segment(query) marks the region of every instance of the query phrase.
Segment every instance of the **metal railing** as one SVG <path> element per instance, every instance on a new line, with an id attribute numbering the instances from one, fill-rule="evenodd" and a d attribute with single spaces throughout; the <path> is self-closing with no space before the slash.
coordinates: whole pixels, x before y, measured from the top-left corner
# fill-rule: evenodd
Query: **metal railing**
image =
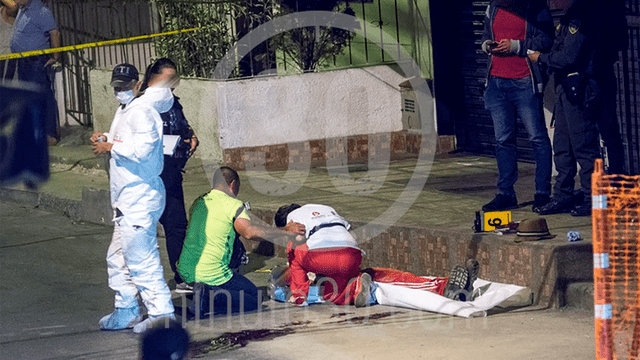
<path id="1" fill-rule="evenodd" d="M 92 126 L 91 102 L 89 72 L 92 68 L 109 69 L 119 63 L 126 62 L 132 63 L 142 72 L 154 57 L 167 56 L 176 60 L 184 76 L 209 78 L 212 74 L 216 64 L 234 42 L 260 24 L 271 18 L 278 5 L 272 0 L 59 0 L 48 2 L 56 18 L 62 34 L 63 45 L 72 45 L 144 35 L 182 28 L 206 26 L 216 24 L 219 31 L 209 29 L 193 33 L 176 35 L 155 41 L 149 40 L 71 51 L 64 54 L 63 82 L 65 98 L 64 104 L 68 122 L 72 121 L 87 127 Z M 380 31 L 381 43 L 374 43 L 366 38 L 356 37 L 346 45 L 341 55 L 335 56 L 332 63 L 318 69 L 319 71 L 395 63 L 389 52 L 399 52 L 402 45 L 417 63 L 425 77 L 431 77 L 431 41 L 428 17 L 424 12 L 428 5 L 427 0 L 413 0 L 399 4 L 397 0 L 362 0 L 347 3 L 365 24 L 372 23 L 376 26 L 365 25 L 364 31 Z M 232 77 L 244 78 L 267 74 L 288 73 L 286 62 L 278 64 L 277 45 L 268 41 L 256 47 L 240 64 Z M 284 71 L 278 71 L 277 66 L 284 66 Z M 392 39 L 387 39 L 381 34 L 391 35 Z M 400 61 L 409 60 L 396 55 Z"/>
<path id="2" fill-rule="evenodd" d="M 63 45 L 75 45 L 152 33 L 152 22 L 149 1 L 135 0 L 120 1 L 110 0 L 59 0 L 49 2 L 61 32 Z M 153 44 L 148 41 L 70 51 L 63 54 L 63 68 L 62 72 L 64 96 L 65 123 L 72 125 L 92 126 L 91 98 L 89 73 L 91 68 L 111 68 L 119 63 L 128 62 L 143 70 L 155 54 Z"/>

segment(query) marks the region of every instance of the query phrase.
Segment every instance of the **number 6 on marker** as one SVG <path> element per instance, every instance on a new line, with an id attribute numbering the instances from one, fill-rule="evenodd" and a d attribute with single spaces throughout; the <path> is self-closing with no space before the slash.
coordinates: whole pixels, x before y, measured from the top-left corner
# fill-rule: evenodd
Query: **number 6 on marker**
<path id="1" fill-rule="evenodd" d="M 508 224 L 511 220 L 511 211 L 498 211 L 494 212 L 487 212 L 483 213 L 483 231 L 490 231 L 494 230 L 499 227 L 503 226 L 503 224 Z"/>

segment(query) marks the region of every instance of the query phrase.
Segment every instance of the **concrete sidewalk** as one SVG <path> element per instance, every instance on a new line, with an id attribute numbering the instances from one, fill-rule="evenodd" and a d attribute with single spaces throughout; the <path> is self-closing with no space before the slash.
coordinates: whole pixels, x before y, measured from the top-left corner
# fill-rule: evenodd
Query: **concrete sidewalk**
<path id="1" fill-rule="evenodd" d="M 531 287 L 536 295 L 535 302 L 545 306 L 560 306 L 572 300 L 591 306 L 592 257 L 591 252 L 591 217 L 578 218 L 565 214 L 545 216 L 551 232 L 558 236 L 548 240 L 515 244 L 515 235 L 500 236 L 490 233 L 474 233 L 472 227 L 476 211 L 494 196 L 497 172 L 495 159 L 465 154 L 450 154 L 437 157 L 429 164 L 423 164 L 412 158 L 392 161 L 377 169 L 362 163 L 348 164 L 348 175 L 343 170 L 322 166 L 311 168 L 308 172 L 291 170 L 240 172 L 242 183 L 239 199 L 250 202 L 253 213 L 270 223 L 274 211 L 281 205 L 291 203 L 320 203 L 332 206 L 359 230 L 360 245 L 368 254 L 363 266 L 393 267 L 423 275 L 445 276 L 450 268 L 470 257 L 476 257 L 482 265 L 480 278 Z M 88 146 L 50 146 L 51 178 L 36 191 L 18 186 L 0 189 L 0 200 L 21 202 L 65 214 L 72 219 L 110 225 L 111 214 L 107 175 L 104 169 L 104 159 L 95 157 Z M 511 212 L 515 221 L 538 216 L 532 212 L 534 165 L 520 162 L 519 177 L 516 187 L 521 207 Z M 210 190 L 210 172 L 205 171 L 200 160 L 195 157 L 188 162 L 183 180 L 187 209 L 196 197 Z M 566 237 L 567 230 L 578 230 L 584 240 L 568 244 Z M 275 255 L 284 256 L 283 249 L 275 249 Z M 256 247 L 248 243 L 250 251 Z"/>
<path id="2" fill-rule="evenodd" d="M 337 171 L 321 167 L 311 168 L 307 174 L 299 171 L 240 172 L 243 184 L 238 199 L 251 202 L 253 209 L 275 210 L 281 205 L 292 202 L 329 204 L 350 220 L 366 222 L 374 220 L 389 209 L 407 187 L 412 176 L 426 179 L 426 183 L 413 202 L 406 204 L 405 211 L 395 225 L 402 225 L 471 231 L 476 210 L 494 197 L 497 172 L 495 159 L 461 153 L 436 157 L 429 168 L 416 168 L 416 159 L 396 160 L 390 162 L 387 169 L 368 171 L 367 164 L 348 164 L 350 179 L 336 178 Z M 90 146 L 49 146 L 51 163 L 51 178 L 35 192 L 61 201 L 83 201 L 83 189 L 102 190 L 108 191 L 108 178 L 104 169 L 104 159 L 93 156 Z M 533 197 L 534 164 L 519 163 L 519 178 L 516 187 L 521 208 L 513 210 L 513 219 L 517 221 L 535 216 L 530 207 Z M 586 241 L 591 239 L 591 221 L 589 217 L 578 218 L 563 214 L 546 216 L 551 232 L 559 235 L 547 243 L 566 243 L 566 230 L 578 230 Z M 188 206 L 199 195 L 210 190 L 210 177 L 203 168 L 198 158 L 193 158 L 187 163 L 184 181 L 185 202 Z M 4 197 L 10 199 L 22 196 L 27 197 L 34 192 L 19 185 L 8 188 L 2 188 Z M 77 214 L 85 221 L 91 214 Z M 291 184 L 295 191 L 281 188 Z"/>

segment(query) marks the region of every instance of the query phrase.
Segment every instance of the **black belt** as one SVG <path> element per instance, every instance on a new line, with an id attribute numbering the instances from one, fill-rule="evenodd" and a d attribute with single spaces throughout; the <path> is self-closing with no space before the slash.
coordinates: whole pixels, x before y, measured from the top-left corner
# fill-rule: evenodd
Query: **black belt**
<path id="1" fill-rule="evenodd" d="M 311 237 L 314 233 L 323 228 L 325 228 L 337 226 L 341 226 L 346 228 L 346 226 L 344 224 L 340 223 L 324 223 L 326 224 L 321 224 L 316 226 L 309 231 L 309 233 L 308 237 Z"/>

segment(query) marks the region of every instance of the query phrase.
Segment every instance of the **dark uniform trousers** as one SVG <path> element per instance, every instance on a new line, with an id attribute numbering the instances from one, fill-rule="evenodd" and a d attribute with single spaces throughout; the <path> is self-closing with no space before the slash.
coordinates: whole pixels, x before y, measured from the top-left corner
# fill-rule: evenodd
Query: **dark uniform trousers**
<path id="1" fill-rule="evenodd" d="M 190 144 L 183 141 L 192 137 L 193 133 L 184 115 L 178 98 L 174 97 L 173 107 L 167 112 L 160 114 L 163 121 L 163 135 L 179 135 L 181 138 L 172 156 L 164 155 L 164 167 L 160 176 L 164 184 L 166 192 L 166 202 L 164 211 L 159 221 L 162 225 L 165 232 L 167 253 L 176 284 L 184 282 L 177 271 L 176 265 L 181 253 L 188 225 L 184 202 L 184 194 L 182 185 L 183 179 L 183 169 L 190 155 Z"/>
<path id="2" fill-rule="evenodd" d="M 554 161 L 558 173 L 554 187 L 554 197 L 558 202 L 563 203 L 573 201 L 574 196 L 575 178 L 577 171 L 577 164 L 580 165 L 579 177 L 584 200 L 590 202 L 591 196 L 591 175 L 594 169 L 594 162 L 600 156 L 598 134 L 593 106 L 597 106 L 601 104 L 591 104 L 591 107 L 577 106 L 570 103 L 562 86 L 556 86 L 556 102 L 554 110 L 555 124 L 555 129 L 553 141 Z"/>
<path id="3" fill-rule="evenodd" d="M 165 209 L 159 221 L 163 226 L 165 233 L 167 251 L 171 268 L 175 275 L 174 277 L 177 284 L 183 282 L 176 269 L 176 264 L 180 256 L 184 242 L 187 226 L 187 221 L 184 200 L 184 196 L 182 184 L 183 180 L 183 175 L 182 170 L 187 159 L 182 159 L 164 156 L 164 167 L 160 176 L 165 186 L 166 192 L 166 202 Z"/>

